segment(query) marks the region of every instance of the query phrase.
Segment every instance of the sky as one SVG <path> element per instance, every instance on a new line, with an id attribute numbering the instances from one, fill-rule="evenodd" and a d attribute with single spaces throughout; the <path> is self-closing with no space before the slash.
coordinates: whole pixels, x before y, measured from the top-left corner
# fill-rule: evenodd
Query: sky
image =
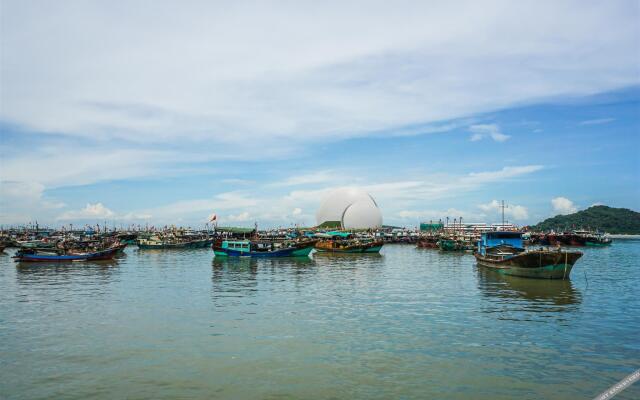
<path id="1" fill-rule="evenodd" d="M 236 1 L 0 1 L 0 225 L 35 223 L 53 226 L 104 223 L 117 226 L 171 224 L 200 227 L 216 212 L 220 226 L 315 226 L 315 211 L 335 187 L 359 187 L 369 192 L 381 208 L 385 224 L 412 227 L 421 221 L 460 218 L 467 222 L 500 222 L 499 200 L 507 202 L 506 219 L 520 225 L 532 224 L 551 216 L 574 212 L 596 204 L 640 210 L 640 3 L 636 1 L 583 2 L 579 1 L 338 1 L 332 2 Z"/>

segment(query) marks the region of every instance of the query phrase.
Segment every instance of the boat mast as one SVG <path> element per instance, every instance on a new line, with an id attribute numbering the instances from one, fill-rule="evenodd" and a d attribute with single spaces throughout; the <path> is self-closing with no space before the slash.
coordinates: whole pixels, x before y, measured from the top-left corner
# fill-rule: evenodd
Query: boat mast
<path id="1" fill-rule="evenodd" d="M 505 208 L 508 208 L 507 204 L 506 206 L 504 200 L 501 200 L 502 221 L 502 223 L 501 229 L 504 230 L 505 230 Z"/>

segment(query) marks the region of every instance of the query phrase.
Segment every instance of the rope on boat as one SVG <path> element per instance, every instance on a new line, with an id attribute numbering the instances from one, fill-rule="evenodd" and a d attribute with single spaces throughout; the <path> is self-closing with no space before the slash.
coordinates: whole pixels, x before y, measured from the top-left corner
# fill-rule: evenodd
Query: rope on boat
<path id="1" fill-rule="evenodd" d="M 564 267 L 563 280 L 566 278 L 567 262 L 568 254 L 569 253 L 565 251 L 565 263 Z"/>

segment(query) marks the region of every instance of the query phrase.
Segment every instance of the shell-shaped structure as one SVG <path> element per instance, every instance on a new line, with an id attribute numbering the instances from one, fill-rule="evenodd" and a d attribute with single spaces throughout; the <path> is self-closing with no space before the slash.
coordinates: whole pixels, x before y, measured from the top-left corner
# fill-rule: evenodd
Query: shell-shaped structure
<path id="1" fill-rule="evenodd" d="M 346 229 L 374 229 L 382 226 L 382 214 L 374 199 L 364 190 L 357 188 L 341 188 L 333 191 L 325 198 L 317 212 L 316 217 L 318 225 L 339 226 Z"/>

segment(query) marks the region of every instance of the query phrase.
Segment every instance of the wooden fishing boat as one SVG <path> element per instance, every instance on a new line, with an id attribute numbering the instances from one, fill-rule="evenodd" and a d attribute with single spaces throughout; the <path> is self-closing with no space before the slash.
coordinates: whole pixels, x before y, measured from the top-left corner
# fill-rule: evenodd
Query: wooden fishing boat
<path id="1" fill-rule="evenodd" d="M 137 242 L 139 249 L 181 249 L 204 248 L 208 247 L 213 243 L 213 239 L 183 240 L 176 238 L 162 238 L 157 236 L 153 236 L 148 238 L 140 238 Z"/>
<path id="2" fill-rule="evenodd" d="M 127 245 L 132 245 L 137 244 L 138 237 L 138 233 L 131 233 L 125 232 L 117 235 L 117 239 L 122 243 L 129 244 Z"/>
<path id="3" fill-rule="evenodd" d="M 320 252 L 343 253 L 379 253 L 384 244 L 383 240 L 371 240 L 349 239 L 346 240 L 342 239 L 327 239 L 316 242 L 315 249 Z"/>
<path id="4" fill-rule="evenodd" d="M 478 250 L 474 255 L 479 266 L 488 268 L 505 275 L 533 278 L 558 279 L 567 279 L 576 261 L 582 256 L 582 252 L 568 252 L 560 249 L 552 250 L 539 249 L 526 251 L 523 246 L 522 234 L 518 232 L 485 232 L 478 244 Z"/>
<path id="5" fill-rule="evenodd" d="M 593 236 L 595 237 L 589 237 L 586 242 L 586 246 L 591 246 L 600 247 L 607 246 L 611 245 L 612 241 L 612 239 L 608 237 L 602 236 L 603 237 L 597 236 Z"/>
<path id="6" fill-rule="evenodd" d="M 438 246 L 440 250 L 447 251 L 473 251 L 475 248 L 474 240 L 470 237 L 455 237 L 451 238 L 441 238 L 438 242 Z"/>
<path id="7" fill-rule="evenodd" d="M 612 239 L 606 233 L 598 232 L 581 231 L 576 233 L 582 234 L 585 238 L 585 246 L 594 246 L 599 247 L 611 245 Z"/>
<path id="8" fill-rule="evenodd" d="M 440 250 L 447 251 L 460 251 L 464 250 L 464 248 L 460 242 L 458 240 L 450 238 L 441 238 L 438 242 L 438 246 Z"/>
<path id="9" fill-rule="evenodd" d="M 417 242 L 417 247 L 420 248 L 426 248 L 437 249 L 438 247 L 438 240 L 439 240 L 437 236 L 424 236 L 426 237 L 421 237 Z"/>
<path id="10" fill-rule="evenodd" d="M 56 242 L 51 240 L 45 239 L 40 240 L 16 240 L 15 243 L 17 247 L 22 248 L 53 248 L 56 246 Z"/>
<path id="11" fill-rule="evenodd" d="M 81 261 L 87 261 L 108 260 L 113 258 L 125 245 L 118 245 L 99 251 L 79 253 L 73 252 L 66 252 L 60 249 L 21 249 L 12 257 L 18 262 L 58 262 Z"/>
<path id="12" fill-rule="evenodd" d="M 199 240 L 192 240 L 188 242 L 187 241 L 186 247 L 189 248 L 206 248 L 212 245 L 213 243 L 213 239 L 203 239 Z"/>
<path id="13" fill-rule="evenodd" d="M 213 243 L 212 248 L 216 256 L 253 257 L 307 257 L 313 249 L 317 241 L 313 240 L 282 242 L 259 240 L 224 240 Z"/>
<path id="14" fill-rule="evenodd" d="M 607 246 L 611 244 L 612 240 L 607 234 L 599 232 L 594 232 L 582 230 L 577 230 L 571 232 L 557 233 L 541 234 L 537 235 L 533 241 L 534 244 L 557 246 L 576 246 L 580 247 L 589 246 Z"/>

